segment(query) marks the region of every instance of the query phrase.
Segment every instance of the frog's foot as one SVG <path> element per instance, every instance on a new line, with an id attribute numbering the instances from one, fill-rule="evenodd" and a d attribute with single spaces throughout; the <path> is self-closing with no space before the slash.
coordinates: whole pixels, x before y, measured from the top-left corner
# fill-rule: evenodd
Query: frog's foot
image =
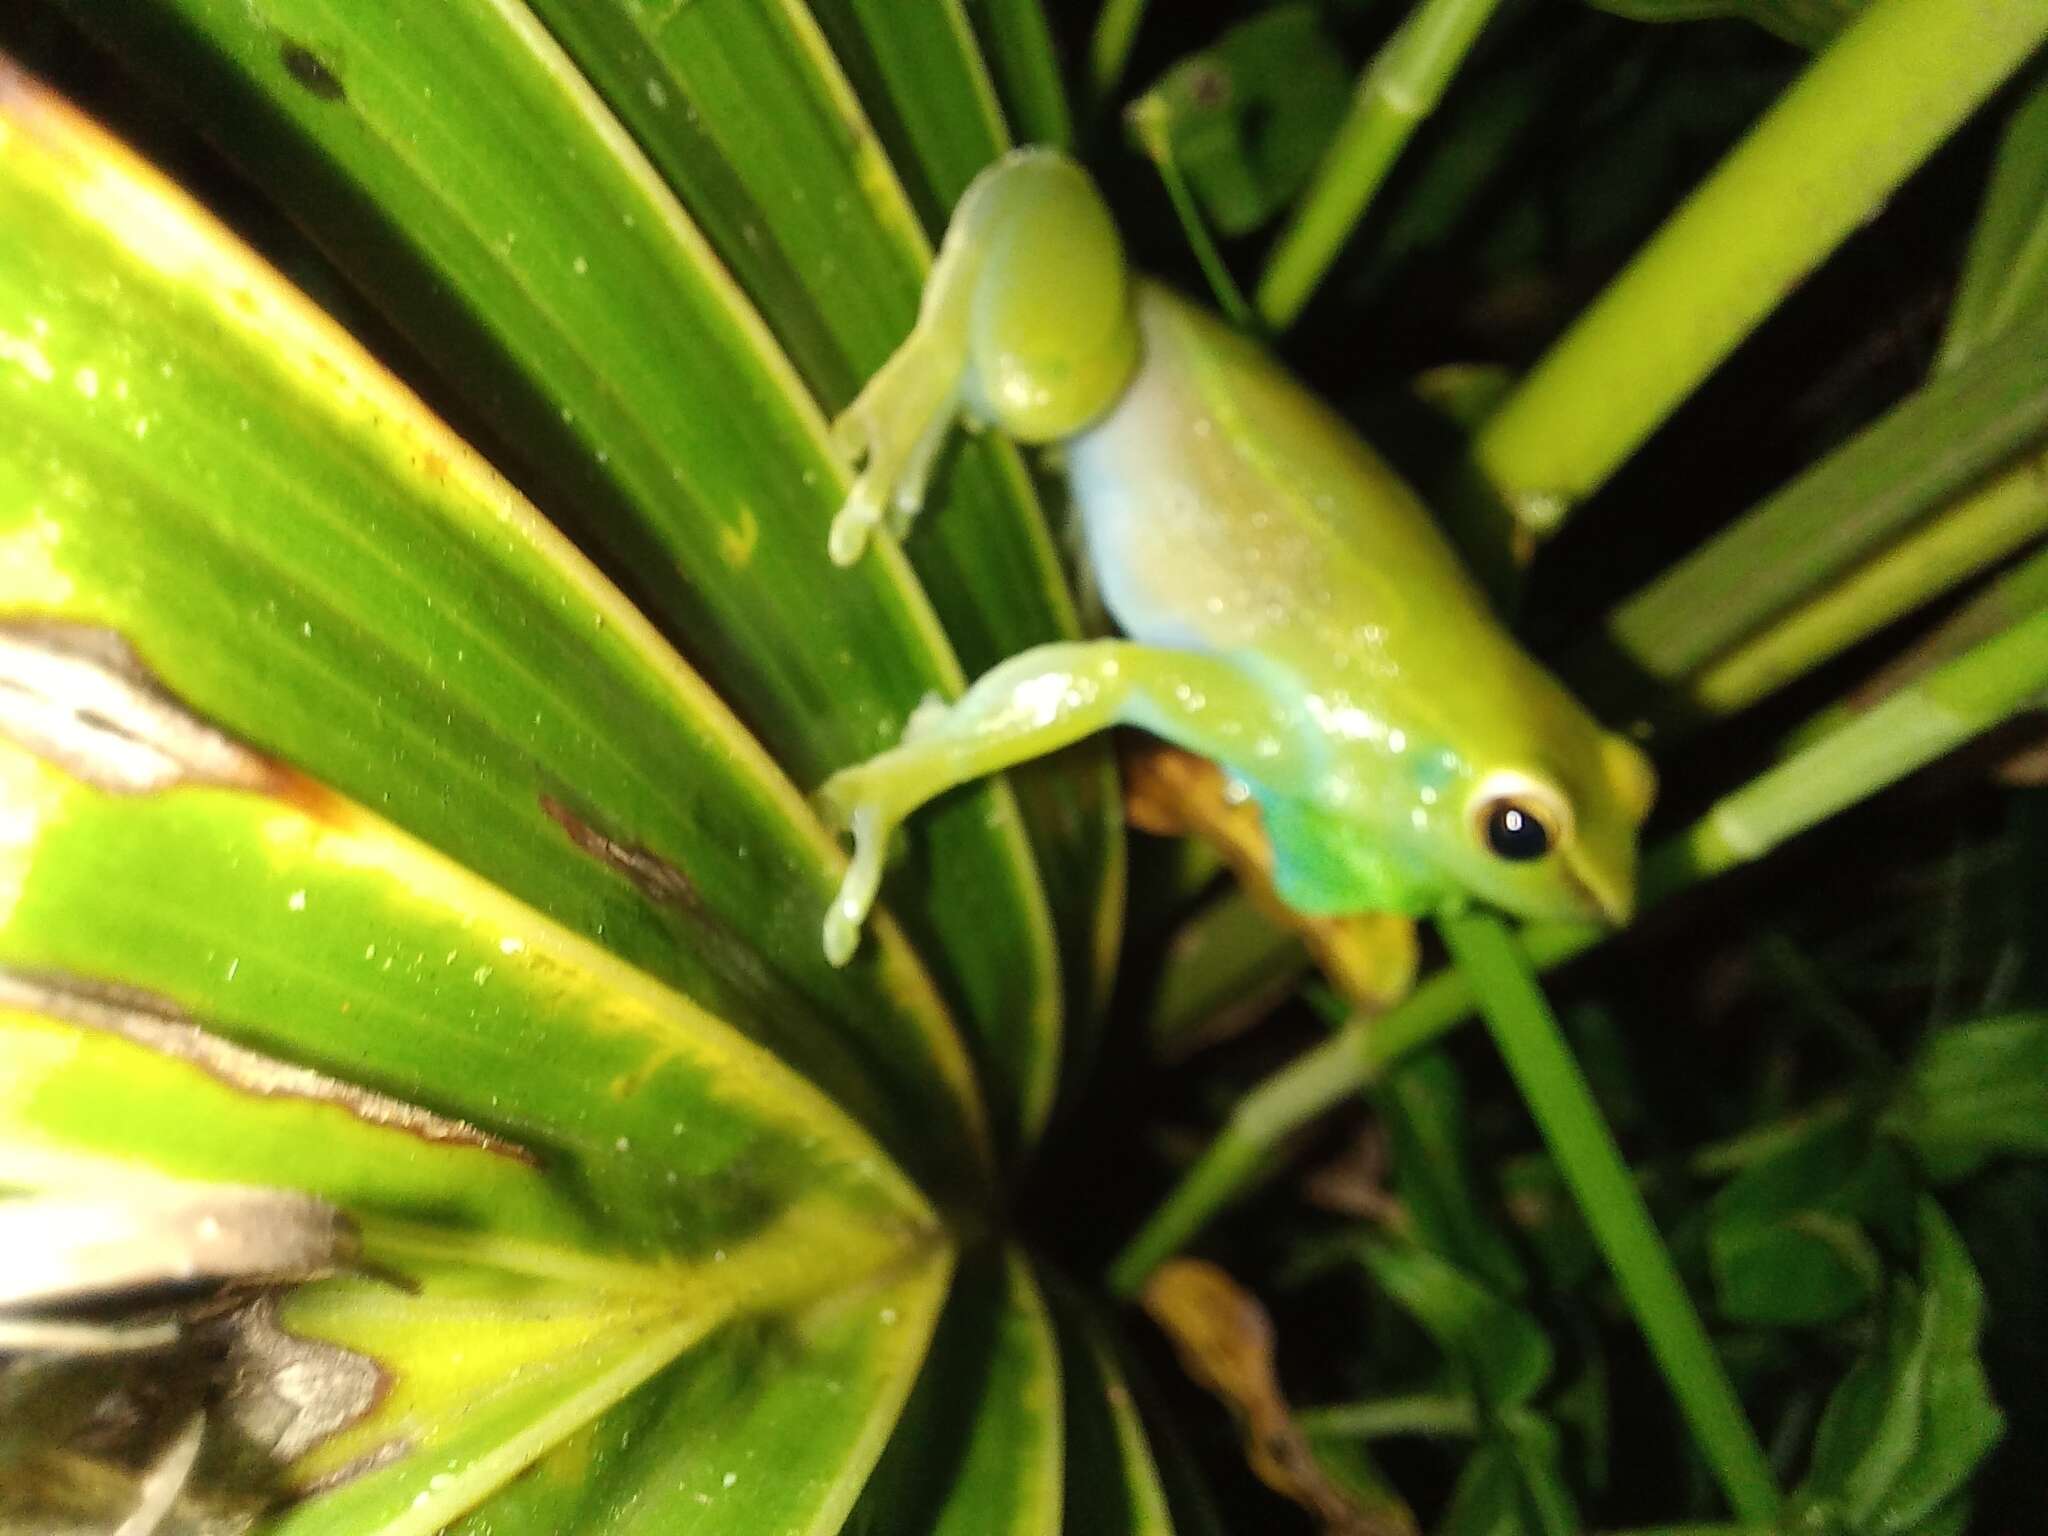
<path id="1" fill-rule="evenodd" d="M 828 962 L 835 967 L 847 965 L 858 945 L 861 929 L 876 899 L 894 823 L 884 819 L 879 806 L 855 803 L 836 818 L 842 827 L 852 831 L 855 843 L 854 852 L 840 886 L 828 908 L 822 930 L 823 949 Z M 820 796 L 829 813 L 836 809 L 834 785 L 844 774 L 827 783 Z"/>
<path id="2" fill-rule="evenodd" d="M 965 364 L 963 349 L 936 329 L 920 325 L 832 425 L 834 447 L 861 471 L 831 527 L 827 548 L 834 562 L 845 567 L 859 558 L 877 527 L 900 540 L 922 507 L 933 465 L 960 410 L 960 383 Z"/>

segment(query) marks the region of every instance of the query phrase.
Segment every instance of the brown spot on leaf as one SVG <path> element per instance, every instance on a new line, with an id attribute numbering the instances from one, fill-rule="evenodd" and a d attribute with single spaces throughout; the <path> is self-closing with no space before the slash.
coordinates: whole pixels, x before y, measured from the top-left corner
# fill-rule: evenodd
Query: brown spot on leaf
<path id="1" fill-rule="evenodd" d="M 314 96 L 324 101 L 337 102 L 345 100 L 346 92 L 341 79 L 321 57 L 303 44 L 287 39 L 281 43 L 279 53 L 281 63 L 290 77 Z"/>
<path id="2" fill-rule="evenodd" d="M 240 1092 L 256 1097 L 296 1098 L 332 1105 L 367 1123 L 400 1131 L 430 1143 L 462 1145 L 535 1166 L 539 1160 L 526 1148 L 420 1106 L 239 1046 L 207 1032 L 166 1001 L 138 990 L 71 976 L 52 976 L 0 967 L 0 1005 L 104 1032 L 192 1065 Z"/>
<path id="3" fill-rule="evenodd" d="M 542 811 L 562 829 L 577 848 L 628 878 L 649 900 L 695 913 L 702 908 L 694 887 L 678 867 L 642 846 L 609 837 L 554 796 L 543 793 L 539 800 Z"/>
<path id="4" fill-rule="evenodd" d="M 114 793 L 149 794 L 184 783 L 259 791 L 269 789 L 276 765 L 199 717 L 159 682 L 124 637 L 107 628 L 54 621 L 0 620 L 0 738 L 9 739 L 94 787 Z"/>

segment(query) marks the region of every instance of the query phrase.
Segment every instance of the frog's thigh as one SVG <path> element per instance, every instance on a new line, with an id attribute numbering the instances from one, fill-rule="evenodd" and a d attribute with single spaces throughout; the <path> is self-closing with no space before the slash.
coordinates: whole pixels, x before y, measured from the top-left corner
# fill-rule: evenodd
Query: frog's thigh
<path id="1" fill-rule="evenodd" d="M 918 807 L 952 787 L 1054 751 L 1114 724 L 1137 725 L 1193 752 L 1243 761 L 1255 754 L 1262 735 L 1278 741 L 1279 724 L 1266 694 L 1226 659 L 1117 640 L 1047 644 L 1024 652 L 985 674 L 954 706 L 919 717 L 901 745 L 830 778 L 818 793 L 828 816 L 855 832 L 855 855 L 826 922 L 826 954 L 838 964 L 850 955 L 879 885 L 884 854 L 893 829 Z"/>

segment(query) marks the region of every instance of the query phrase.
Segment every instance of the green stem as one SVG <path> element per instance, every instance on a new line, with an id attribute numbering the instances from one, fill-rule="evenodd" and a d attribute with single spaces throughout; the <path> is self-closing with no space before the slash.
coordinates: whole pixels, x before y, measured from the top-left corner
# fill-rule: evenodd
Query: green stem
<path id="1" fill-rule="evenodd" d="M 1256 329 L 1257 320 L 1220 253 L 1175 157 L 1167 107 L 1151 94 L 1132 106 L 1129 120 L 1140 145 L 1158 170 L 1191 248 L 1220 307 L 1232 323 L 1248 331 Z"/>
<path id="2" fill-rule="evenodd" d="M 1619 606 L 1605 625 L 1605 641 L 1630 668 L 1654 681 L 1672 683 L 1687 678 L 1883 548 L 1926 524 L 1945 504 L 1964 516 L 1966 542 L 1992 544 L 2030 516 L 2027 487 L 2008 483 L 1977 490 L 1987 476 L 2030 452 L 2037 455 L 2048 428 L 2048 309 L 1978 350 L 1956 371 L 1934 379 Z M 1599 683 L 1600 660 L 1592 653 L 1576 658 L 1571 675 Z"/>
<path id="3" fill-rule="evenodd" d="M 1411 1394 L 1303 1409 L 1296 1414 L 1298 1425 L 1312 1437 L 1372 1439 L 1404 1434 L 1443 1438 L 1469 1438 L 1479 1432 L 1479 1415 L 1469 1395 Z"/>
<path id="4" fill-rule="evenodd" d="M 2048 685 L 2048 611 L 2038 610 L 1840 725 L 1710 808 L 1703 818 L 1647 855 L 1639 883 L 1645 908 L 1746 861 L 1762 857 L 1778 844 L 1872 794 L 2030 704 Z M 1134 1295 L 1154 1266 L 1181 1248 L 1264 1167 L 1279 1140 L 1368 1083 L 1407 1052 L 1434 1041 L 1471 1015 L 1475 996 L 1461 972 L 1448 968 L 1427 978 L 1404 1004 L 1378 1019 L 1354 1018 L 1323 1044 L 1268 1078 L 1242 1100 L 1220 1133 L 1119 1255 L 1108 1277 L 1117 1294 Z M 1579 925 L 1531 925 L 1520 939 L 1532 964 L 1544 971 L 1597 946 L 1608 931 Z"/>
<path id="5" fill-rule="evenodd" d="M 1795 750 L 1828 735 L 1866 711 L 1878 701 L 2038 611 L 2048 608 L 2048 549 L 2042 549 L 2008 571 L 1851 694 L 1808 720 L 1793 733 L 1789 743 Z"/>
<path id="6" fill-rule="evenodd" d="M 1877 211 L 1900 183 L 2048 36 L 2048 9 L 2035 0 L 1877 0 L 1826 49 L 1555 346 L 1483 430 L 1474 448 L 1477 462 L 1522 523 L 1538 535 L 1554 530 L 1575 504 L 1593 492 L 1801 279 Z"/>
<path id="7" fill-rule="evenodd" d="M 1710 663 L 1687 683 L 1691 704 L 1711 715 L 1730 714 L 1765 696 L 1939 594 L 2014 553 L 2048 530 L 2048 452 L 2026 461 L 1922 527 L 1911 532 L 1781 620 Z"/>
<path id="8" fill-rule="evenodd" d="M 1972 236 L 1935 367 L 1937 372 L 1950 370 L 2040 302 L 2048 290 L 2048 80 L 2043 80 L 2012 116 L 2000 146 L 1990 184 Z"/>
<path id="9" fill-rule="evenodd" d="M 1442 916 L 1437 924 L 1458 969 L 1480 1001 L 1481 1013 L 1659 1366 L 1732 1510 L 1744 1521 L 1762 1523 L 1775 1517 L 1780 1498 L 1767 1460 L 1638 1189 L 1526 959 L 1503 920 L 1488 911 Z"/>
<path id="10" fill-rule="evenodd" d="M 1089 56 L 1090 104 L 1098 110 L 1117 93 L 1146 8 L 1147 0 L 1104 0 L 1090 43 Z"/>
<path id="11" fill-rule="evenodd" d="M 1363 72 L 1350 109 L 1276 245 L 1255 294 L 1257 311 L 1266 324 L 1277 331 L 1293 321 L 1318 285 L 1417 127 L 1435 108 L 1499 0 L 1422 0 Z"/>

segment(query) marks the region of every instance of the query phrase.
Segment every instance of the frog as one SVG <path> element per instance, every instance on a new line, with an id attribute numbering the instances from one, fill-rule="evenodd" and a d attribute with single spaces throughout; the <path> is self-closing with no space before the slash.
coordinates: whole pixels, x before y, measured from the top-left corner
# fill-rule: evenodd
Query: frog
<path id="1" fill-rule="evenodd" d="M 911 332 L 833 423 L 832 438 L 855 475 L 826 537 L 831 559 L 848 566 L 877 538 L 903 539 L 920 513 L 938 453 L 956 428 L 989 430 L 1057 453 L 1093 586 L 1120 634 L 1037 644 L 994 666 L 950 703 L 932 696 L 910 714 L 898 744 L 831 775 L 814 794 L 822 814 L 854 847 L 822 929 L 827 959 L 845 965 L 882 886 L 890 840 L 907 817 L 942 793 L 1115 727 L 1134 727 L 1216 763 L 1262 819 L 1279 900 L 1306 917 L 1378 912 L 1422 918 L 1482 902 L 1524 919 L 1626 925 L 1634 909 L 1638 835 L 1655 796 L 1655 770 L 1634 741 L 1606 727 L 1515 640 L 1416 492 L 1330 407 L 1246 333 L 1129 265 L 1112 214 L 1090 175 L 1063 151 L 1034 145 L 987 166 L 961 195 L 933 261 Z"/>

